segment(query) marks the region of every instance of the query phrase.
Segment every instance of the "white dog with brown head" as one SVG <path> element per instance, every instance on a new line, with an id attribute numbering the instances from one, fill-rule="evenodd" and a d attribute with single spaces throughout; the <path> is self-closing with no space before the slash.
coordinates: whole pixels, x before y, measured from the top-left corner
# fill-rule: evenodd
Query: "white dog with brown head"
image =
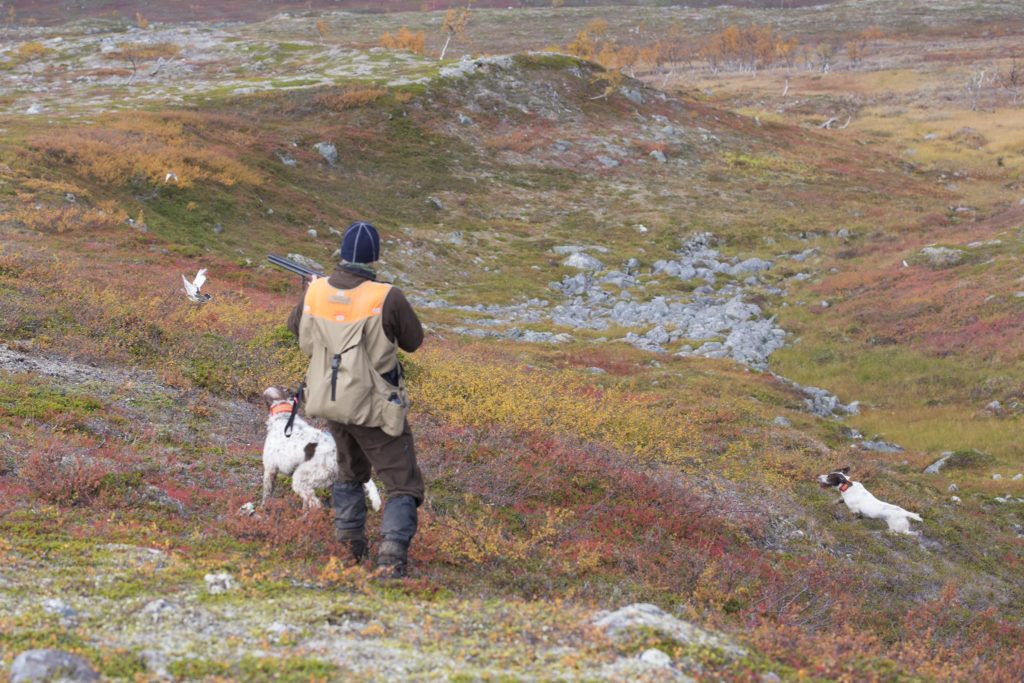
<path id="1" fill-rule="evenodd" d="M 263 451 L 263 485 L 261 506 L 265 504 L 272 494 L 277 473 L 292 477 L 292 489 L 302 500 L 304 510 L 323 507 L 315 492 L 316 488 L 326 488 L 334 485 L 338 472 L 336 443 L 328 432 L 317 429 L 296 415 L 289 436 L 285 430 L 293 409 L 294 401 L 277 387 L 270 387 L 262 394 L 269 410 L 266 424 L 267 433 Z M 374 510 L 381 510 L 381 499 L 375 483 L 371 479 L 363 486 Z"/>
<path id="2" fill-rule="evenodd" d="M 890 532 L 914 535 L 919 533 L 910 530 L 909 520 L 923 521 L 919 515 L 892 504 L 881 501 L 874 496 L 859 482 L 855 482 L 848 477 L 850 467 L 845 467 L 827 474 L 818 476 L 818 482 L 824 488 L 837 488 L 840 492 L 843 501 L 852 513 L 858 516 L 886 521 Z"/>

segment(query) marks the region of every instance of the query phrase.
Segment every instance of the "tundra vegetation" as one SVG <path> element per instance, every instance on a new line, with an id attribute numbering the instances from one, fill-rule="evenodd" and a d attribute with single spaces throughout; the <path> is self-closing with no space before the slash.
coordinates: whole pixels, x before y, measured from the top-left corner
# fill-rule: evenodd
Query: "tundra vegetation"
<path id="1" fill-rule="evenodd" d="M 24 649 L 53 646 L 81 656 L 114 680 L 659 679 L 676 674 L 711 680 L 1019 680 L 1024 658 L 1024 464 L 1018 439 L 1023 410 L 1024 117 L 1022 113 L 1024 7 L 1008 0 L 844 0 L 813 8 L 794 2 L 679 8 L 665 4 L 533 3 L 536 7 L 451 3 L 433 12 L 399 1 L 390 14 L 341 12 L 331 3 L 280 3 L 272 16 L 252 3 L 217 3 L 216 23 L 185 23 L 170 4 L 70 11 L 58 2 L 4 3 L 0 55 L 0 614 L 0 677 Z M 264 387 L 295 385 L 304 363 L 283 323 L 299 292 L 293 278 L 264 266 L 265 253 L 297 253 L 327 264 L 345 224 L 370 217 L 385 234 L 383 275 L 413 296 L 430 330 L 425 349 L 405 359 L 421 462 L 429 485 L 410 579 L 384 585 L 344 563 L 326 512 L 302 516 L 298 498 L 282 494 L 255 517 L 236 512 L 259 491 Z M 788 333 L 765 373 L 726 359 L 677 352 L 721 337 L 673 339 L 666 353 L 635 348 L 626 325 L 571 328 L 551 320 L 564 286 L 590 258 L 623 271 L 588 288 L 638 304 L 691 301 L 709 281 L 654 271 L 698 234 L 712 234 L 723 263 L 711 276 Z M 851 519 L 814 477 L 843 464 L 879 498 L 922 514 L 921 538 L 894 537 L 878 522 Z M 593 626 L 596 613 L 649 602 L 740 647 L 741 651 L 645 626 L 615 638 Z M 806 395 L 781 377 L 828 390 L 860 412 L 826 419 L 807 412 Z M 180 275 L 208 267 L 213 301 L 197 307 L 180 292 Z M 230 572 L 231 590 L 211 594 L 203 577 Z M 653 648 L 667 654 L 672 670 L 637 657 Z M 937 475 L 923 470 L 946 451 L 952 453 Z M 771 267 L 726 274 L 753 258 Z"/>

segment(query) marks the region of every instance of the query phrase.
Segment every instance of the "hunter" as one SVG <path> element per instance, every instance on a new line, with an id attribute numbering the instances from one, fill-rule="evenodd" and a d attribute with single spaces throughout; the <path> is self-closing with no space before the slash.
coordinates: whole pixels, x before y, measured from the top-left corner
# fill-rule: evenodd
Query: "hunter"
<path id="1" fill-rule="evenodd" d="M 308 280 L 303 298 L 290 315 L 288 325 L 310 362 L 306 377 L 306 416 L 324 417 L 337 446 L 339 473 L 331 492 L 336 538 L 346 545 L 356 563 L 370 556 L 365 527 L 367 511 L 363 485 L 375 470 L 387 493 L 382 517 L 382 541 L 377 554 L 377 565 L 385 575 L 401 579 L 407 572 L 409 546 L 417 528 L 417 509 L 424 499 L 424 481 L 416 460 L 412 434 L 406 418 L 409 404 L 397 351 L 414 352 L 423 343 L 423 328 L 413 308 L 399 288 L 377 281 L 372 265 L 380 258 L 380 237 L 373 225 L 356 221 L 345 231 L 340 251 L 341 261 L 329 277 Z"/>

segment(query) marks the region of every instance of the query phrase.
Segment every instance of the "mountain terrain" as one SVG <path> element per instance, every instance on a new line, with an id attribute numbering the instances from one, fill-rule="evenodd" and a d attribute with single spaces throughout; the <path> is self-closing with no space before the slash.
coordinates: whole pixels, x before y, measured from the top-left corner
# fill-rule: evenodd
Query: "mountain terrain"
<path id="1" fill-rule="evenodd" d="M 1017 435 L 1024 410 L 1024 273 L 1024 84 L 1018 52 L 1024 9 L 1009 0 L 844 0 L 814 7 L 667 6 L 660 3 L 474 8 L 442 61 L 444 7 L 399 2 L 371 14 L 332 4 L 219 3 L 218 13 L 106 3 L 14 2 L 0 36 L 0 677 L 21 675 L 25 650 L 52 648 L 81 657 L 90 669 L 110 680 L 1014 680 L 1024 671 L 1024 462 Z M 267 252 L 331 265 L 346 224 L 371 219 L 384 235 L 381 277 L 407 292 L 429 329 L 425 348 L 404 358 L 413 397 L 412 423 L 428 488 L 408 580 L 385 582 L 345 562 L 327 511 L 304 514 L 285 482 L 257 515 L 240 512 L 259 492 L 266 386 L 296 386 L 305 363 L 283 321 L 301 294 L 297 279 L 266 264 Z M 815 478 L 844 465 L 878 497 L 920 514 L 919 536 L 890 535 L 881 521 L 855 518 Z M 771 36 L 772 59 L 724 50 L 730 35 Z M 207 267 L 209 304 L 190 303 L 179 281 Z"/>

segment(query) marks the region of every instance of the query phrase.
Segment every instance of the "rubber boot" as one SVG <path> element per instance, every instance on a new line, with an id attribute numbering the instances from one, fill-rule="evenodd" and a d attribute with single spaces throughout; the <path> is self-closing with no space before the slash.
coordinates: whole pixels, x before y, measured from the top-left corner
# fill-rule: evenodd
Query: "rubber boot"
<path id="1" fill-rule="evenodd" d="M 414 497 L 406 495 L 400 495 L 388 499 L 383 512 L 382 532 L 384 539 L 378 552 L 377 565 L 383 578 L 404 578 L 408 571 L 408 551 L 410 543 L 417 530 L 417 503 Z"/>
<path id="2" fill-rule="evenodd" d="M 335 513 L 334 525 L 335 529 L 335 538 L 347 547 L 354 562 L 359 563 L 368 556 L 368 545 L 365 533 L 365 527 L 367 512 L 364 490 L 362 484 L 346 482 L 334 484 L 332 488 L 332 503 Z"/>

